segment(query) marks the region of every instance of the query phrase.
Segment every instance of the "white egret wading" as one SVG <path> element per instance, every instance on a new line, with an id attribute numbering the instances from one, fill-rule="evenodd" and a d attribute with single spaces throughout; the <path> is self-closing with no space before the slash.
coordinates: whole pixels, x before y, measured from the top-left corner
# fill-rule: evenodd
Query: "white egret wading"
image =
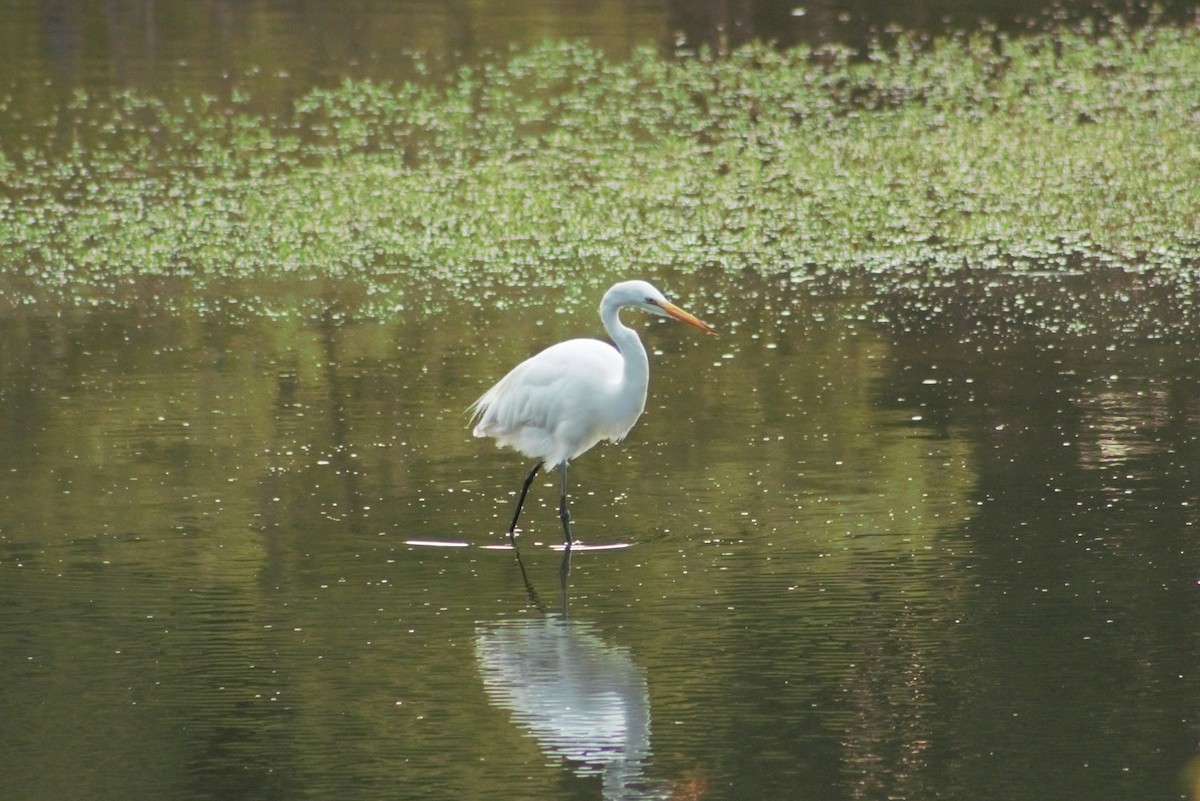
<path id="1" fill-rule="evenodd" d="M 710 326 L 669 302 L 662 293 L 646 281 L 629 281 L 616 284 L 605 293 L 600 305 L 601 321 L 616 347 L 596 339 L 575 339 L 558 343 L 519 364 L 472 405 L 473 435 L 495 438 L 498 446 L 509 446 L 537 460 L 524 482 L 508 534 L 513 539 L 527 491 L 541 467 L 559 468 L 561 476 L 560 517 L 568 546 L 573 542 L 567 502 L 568 462 L 603 440 L 618 442 L 630 431 L 644 410 L 649 376 L 648 355 L 636 332 L 619 321 L 619 310 L 628 307 L 685 322 L 708 333 L 716 333 Z"/>

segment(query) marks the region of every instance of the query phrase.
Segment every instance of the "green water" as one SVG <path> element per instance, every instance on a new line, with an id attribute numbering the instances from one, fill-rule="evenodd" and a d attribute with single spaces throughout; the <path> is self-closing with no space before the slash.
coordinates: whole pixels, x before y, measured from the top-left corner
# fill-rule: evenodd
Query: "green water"
<path id="1" fill-rule="evenodd" d="M 664 324 L 640 323 L 654 359 L 649 410 L 626 443 L 590 452 L 575 463 L 574 526 L 583 542 L 631 547 L 574 554 L 567 606 L 588 654 L 602 646 L 643 679 L 627 707 L 650 716 L 649 735 L 625 765 L 647 793 L 702 786 L 709 798 L 938 796 L 1123 798 L 1174 793 L 1192 747 L 1196 685 L 1196 359 L 1173 346 L 968 338 L 896 333 L 865 305 L 811 298 L 791 286 L 673 279 L 674 294 L 728 332 L 718 340 Z M 549 291 L 511 320 L 454 304 L 438 315 L 356 324 L 114 312 L 9 320 L 5 326 L 0 595 L 4 609 L 4 753 L 8 797 L 496 798 L 600 797 L 604 778 L 529 735 L 531 710 L 488 703 L 475 641 L 497 625 L 561 613 L 558 553 L 537 544 L 559 541 L 555 479 L 535 483 L 523 525 L 525 576 L 501 544 L 525 462 L 469 437 L 463 409 L 524 347 L 596 330 L 588 315 L 556 315 Z M 607 661 L 563 682 L 585 688 Z M 409 540 L 467 543 L 462 549 L 407 546 Z"/>

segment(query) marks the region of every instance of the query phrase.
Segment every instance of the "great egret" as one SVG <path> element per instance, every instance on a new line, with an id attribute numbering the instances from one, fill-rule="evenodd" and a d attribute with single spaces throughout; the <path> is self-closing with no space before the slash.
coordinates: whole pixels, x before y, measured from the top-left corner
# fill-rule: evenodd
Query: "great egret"
<path id="1" fill-rule="evenodd" d="M 716 333 L 709 325 L 669 302 L 659 290 L 645 281 L 626 281 L 610 287 L 600 303 L 600 318 L 615 347 L 600 340 L 580 338 L 558 343 L 519 364 L 471 406 L 475 437 L 493 437 L 499 446 L 509 446 L 537 460 L 524 481 L 508 534 L 513 540 L 524 499 L 535 476 L 543 466 L 560 469 L 561 483 L 559 514 L 568 546 L 573 543 L 567 502 L 568 462 L 603 440 L 618 442 L 628 433 L 644 410 L 649 376 L 648 355 L 636 332 L 620 322 L 619 311 L 627 306 L 687 323 L 709 333 Z"/>

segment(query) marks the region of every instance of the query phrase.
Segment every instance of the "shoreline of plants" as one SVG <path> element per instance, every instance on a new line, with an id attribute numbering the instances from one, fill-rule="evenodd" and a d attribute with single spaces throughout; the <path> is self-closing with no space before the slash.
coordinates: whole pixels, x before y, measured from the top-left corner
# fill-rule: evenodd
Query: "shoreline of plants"
<path id="1" fill-rule="evenodd" d="M 1193 285 L 1200 256 L 1200 35 L 1196 28 L 1117 29 L 1102 36 L 1060 31 L 1015 38 L 977 35 L 925 42 L 903 38 L 860 59 L 844 50 L 744 48 L 724 58 L 665 59 L 649 48 L 619 62 L 579 43 L 550 42 L 421 85 L 352 81 L 310 91 L 284 119 L 254 114 L 245 98 L 226 105 L 206 97 L 85 96 L 34 129 L 45 141 L 0 149 L 0 290 L 5 305 L 121 306 L 152 284 L 168 304 L 203 307 L 242 293 L 241 303 L 280 314 L 309 304 L 329 286 L 345 286 L 353 314 L 369 317 L 434 305 L 440 293 L 470 295 L 540 282 L 574 291 L 629 273 L 710 269 L 792 275 L 879 291 L 935 276 L 971 281 L 973 276 L 1063 270 L 1165 275 Z"/>

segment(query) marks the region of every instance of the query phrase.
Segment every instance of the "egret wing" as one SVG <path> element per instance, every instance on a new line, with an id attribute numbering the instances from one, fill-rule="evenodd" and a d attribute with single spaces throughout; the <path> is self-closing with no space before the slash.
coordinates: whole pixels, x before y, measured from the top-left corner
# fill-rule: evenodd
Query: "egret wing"
<path id="1" fill-rule="evenodd" d="M 542 458 L 551 466 L 568 459 L 614 433 L 605 424 L 604 403 L 621 380 L 623 363 L 619 353 L 610 345 L 599 340 L 577 339 L 557 344 L 519 364 L 473 404 L 476 423 L 473 434 L 479 437 L 492 436 L 502 445 L 511 446 L 530 456 Z"/>

